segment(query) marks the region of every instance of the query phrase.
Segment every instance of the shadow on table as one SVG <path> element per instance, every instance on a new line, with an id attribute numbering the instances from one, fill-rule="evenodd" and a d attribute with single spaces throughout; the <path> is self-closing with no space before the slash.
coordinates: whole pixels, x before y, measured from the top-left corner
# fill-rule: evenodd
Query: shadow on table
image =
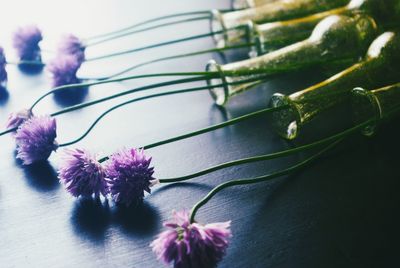
<path id="1" fill-rule="evenodd" d="M 76 88 L 70 88 L 59 91 L 54 93 L 54 98 L 55 100 L 59 105 L 64 107 L 74 105 L 81 103 L 85 99 L 88 94 L 88 87 L 78 87 Z"/>
<path id="2" fill-rule="evenodd" d="M 98 199 L 79 199 L 75 204 L 72 213 L 71 219 L 71 223 L 73 227 L 74 232 L 81 237 L 87 238 L 89 240 L 95 243 L 103 243 L 105 239 L 105 233 L 109 226 L 111 222 L 111 215 L 109 205 L 107 201 L 103 202 Z"/>
<path id="3" fill-rule="evenodd" d="M 45 161 L 37 163 L 27 166 L 22 165 L 21 161 L 17 159 L 17 165 L 21 166 L 24 172 L 26 180 L 31 187 L 40 192 L 44 192 L 53 191 L 59 188 L 60 185 L 57 177 L 57 173 L 55 169 L 51 165 L 49 162 Z"/>
<path id="4" fill-rule="evenodd" d="M 18 69 L 25 74 L 31 76 L 36 75 L 42 72 L 44 68 L 45 65 L 36 64 L 38 65 L 32 64 L 18 64 Z"/>
<path id="5" fill-rule="evenodd" d="M 156 228 L 159 221 L 159 216 L 157 211 L 154 207 L 150 205 L 144 200 L 144 203 L 138 206 L 125 207 L 123 206 L 116 206 L 113 212 L 113 222 L 120 227 L 125 234 L 135 236 L 147 236 L 152 235 L 156 232 L 157 228 Z"/>
<path id="6" fill-rule="evenodd" d="M 4 105 L 8 100 L 9 98 L 9 93 L 7 89 L 5 88 L 6 87 L 0 86 L 0 105 Z"/>
<path id="7" fill-rule="evenodd" d="M 86 239 L 96 244 L 103 244 L 105 240 L 105 236 L 107 229 L 115 225 L 120 228 L 126 235 L 133 236 L 146 236 L 154 234 L 159 220 L 159 216 L 155 208 L 146 203 L 139 206 L 124 207 L 117 205 L 111 208 L 107 200 L 103 202 L 99 199 L 82 199 L 77 200 L 72 212 L 71 222 L 74 232 L 81 238 Z"/>

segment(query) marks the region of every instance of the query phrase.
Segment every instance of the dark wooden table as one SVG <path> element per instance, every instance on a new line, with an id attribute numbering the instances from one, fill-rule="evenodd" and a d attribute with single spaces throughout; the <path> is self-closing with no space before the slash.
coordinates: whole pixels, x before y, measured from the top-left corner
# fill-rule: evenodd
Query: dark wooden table
<path id="1" fill-rule="evenodd" d="M 197 219 L 203 223 L 232 220 L 233 235 L 227 255 L 219 267 L 399 267 L 399 183 L 398 167 L 400 146 L 398 120 L 380 129 L 377 136 L 368 138 L 356 135 L 300 173 L 271 182 L 225 190 L 199 211 Z M 53 154 L 48 163 L 25 167 L 15 160 L 14 143 L 10 136 L 0 137 L 0 267 L 161 267 L 148 245 L 162 229 L 162 222 L 170 217 L 172 209 L 189 209 L 214 186 L 224 181 L 266 174 L 300 160 L 307 154 L 301 154 L 279 160 L 231 168 L 195 179 L 191 182 L 159 187 L 151 195 L 146 197 L 143 207 L 136 209 L 118 209 L 112 202 L 100 204 L 72 198 L 60 185 L 56 177 L 56 169 L 60 162 L 60 153 Z M 139 146 L 216 123 L 263 108 L 273 92 L 294 92 L 323 79 L 324 75 L 311 70 L 304 73 L 291 75 L 272 80 L 265 85 L 233 99 L 224 110 L 216 108 L 207 92 L 184 94 L 145 101 L 119 109 L 108 116 L 81 142 L 73 147 L 86 147 L 102 154 L 108 154 L 124 146 Z M 42 46 L 51 50 L 61 33 L 71 32 L 83 37 L 111 30 L 148 18 L 175 12 L 229 7 L 228 1 L 199 0 L 195 1 L 133 1 L 129 0 L 107 1 L 57 1 L 42 0 L 36 1 L 5 1 L 0 18 L 1 31 L 0 37 L 9 58 L 13 60 L 13 51 L 10 47 L 10 34 L 17 26 L 35 22 L 43 29 L 45 38 Z M 149 150 L 148 154 L 153 157 L 157 177 L 161 178 L 186 174 L 226 161 L 277 151 L 314 140 L 343 127 L 343 119 L 349 116 L 336 116 L 334 112 L 330 117 L 319 120 L 304 130 L 303 137 L 294 143 L 287 142 L 275 136 L 265 116 L 194 138 Z M 24 74 L 14 66 L 9 66 L 9 92 L 1 97 L 0 122 L 4 122 L 10 112 L 27 106 L 37 97 L 50 88 L 48 73 L 32 76 Z M 164 55 L 213 47 L 211 38 L 83 65 L 80 76 L 92 76 L 109 73 L 127 66 Z M 208 22 L 200 22 L 134 36 L 89 49 L 90 56 L 208 31 Z M 135 96 L 127 96 L 114 101 L 58 117 L 58 139 L 61 143 L 79 136 L 101 112 L 112 105 Z M 201 71 L 212 56 L 220 61 L 219 55 L 204 55 L 197 57 L 152 65 L 133 72 L 142 73 L 173 71 Z M 91 100 L 130 88 L 154 82 L 159 79 L 145 79 L 91 88 L 83 101 Z M 50 97 L 37 109 L 36 114 L 53 112 L 68 104 L 58 98 Z M 52 57 L 50 53 L 45 55 L 46 60 Z"/>

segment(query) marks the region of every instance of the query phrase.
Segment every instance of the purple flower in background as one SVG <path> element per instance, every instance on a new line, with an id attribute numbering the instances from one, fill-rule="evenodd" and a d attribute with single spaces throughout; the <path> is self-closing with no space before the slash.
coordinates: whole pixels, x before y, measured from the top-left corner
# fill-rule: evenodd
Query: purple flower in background
<path id="1" fill-rule="evenodd" d="M 160 259 L 167 265 L 173 263 L 175 268 L 192 267 L 190 268 L 216 267 L 218 263 L 224 257 L 228 243 L 228 239 L 231 235 L 230 226 L 230 222 L 215 223 L 203 225 L 196 223 L 190 223 L 189 218 L 189 214 L 186 211 L 174 212 L 172 221 L 163 224 L 169 229 L 161 233 L 150 245 L 157 256 Z"/>
<path id="2" fill-rule="evenodd" d="M 13 128 L 17 128 L 21 125 L 27 120 L 33 116 L 32 111 L 28 109 L 24 109 L 20 111 L 15 113 L 11 113 L 9 116 L 6 126 L 6 128 L 10 129 Z"/>
<path id="3" fill-rule="evenodd" d="M 95 156 L 86 150 L 76 149 L 66 151 L 65 162 L 58 172 L 58 177 L 65 186 L 67 191 L 76 197 L 82 196 L 85 197 L 89 197 L 94 194 L 96 198 L 101 195 L 105 196 L 107 193 L 107 185 L 105 179 L 105 172 L 101 164 L 97 160 Z"/>
<path id="4" fill-rule="evenodd" d="M 15 135 L 15 137 L 17 148 L 17 158 L 22 160 L 23 165 L 29 165 L 36 162 L 46 160 L 50 156 L 51 152 L 56 150 L 58 146 L 57 142 L 55 141 L 56 137 L 56 120 L 48 116 L 33 116 L 23 123 L 18 129 Z"/>
<path id="5" fill-rule="evenodd" d="M 60 54 L 72 55 L 76 57 L 81 64 L 85 59 L 85 46 L 79 38 L 71 34 L 68 34 L 63 37 L 59 45 L 58 52 Z"/>
<path id="6" fill-rule="evenodd" d="M 13 45 L 17 52 L 18 56 L 21 60 L 32 61 L 41 61 L 41 54 L 39 44 L 39 42 L 43 39 L 41 30 L 37 26 L 33 25 L 28 25 L 30 26 L 21 27 L 17 29 L 13 36 Z"/>
<path id="7" fill-rule="evenodd" d="M 149 193 L 151 192 L 150 187 L 154 179 L 152 176 L 154 172 L 154 168 L 150 166 L 151 158 L 146 158 L 143 150 L 133 149 L 124 149 L 111 156 L 106 166 L 106 177 L 108 184 L 110 193 L 114 201 L 128 206 L 133 203 L 138 204 L 143 201 L 145 191 Z"/>
<path id="8" fill-rule="evenodd" d="M 5 68 L 7 63 L 6 58 L 4 53 L 4 49 L 1 47 L 0 48 L 0 82 L 4 87 L 4 83 L 7 81 L 8 77 L 7 72 Z"/>
<path id="9" fill-rule="evenodd" d="M 49 72 L 52 74 L 53 82 L 53 87 L 55 87 L 72 84 L 80 83 L 80 79 L 77 76 L 77 72 L 81 65 L 80 61 L 74 56 L 70 55 L 59 55 L 49 63 L 48 68 Z"/>

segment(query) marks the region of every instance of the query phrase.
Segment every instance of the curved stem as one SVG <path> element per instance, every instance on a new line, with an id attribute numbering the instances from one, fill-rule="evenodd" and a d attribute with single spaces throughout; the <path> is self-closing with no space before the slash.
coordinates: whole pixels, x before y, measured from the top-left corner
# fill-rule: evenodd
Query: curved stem
<path id="1" fill-rule="evenodd" d="M 254 117 L 260 116 L 260 115 L 284 109 L 289 106 L 281 106 L 274 108 L 267 108 L 238 117 L 224 122 L 207 127 L 191 132 L 171 138 L 153 143 L 142 147 L 144 149 L 149 149 L 180 140 L 195 136 L 215 130 L 244 121 Z M 97 160 L 101 163 L 106 161 L 110 158 L 107 156 Z"/>
<path id="2" fill-rule="evenodd" d="M 295 172 L 305 167 L 310 164 L 317 159 L 324 153 L 332 148 L 343 140 L 339 140 L 332 143 L 322 150 L 303 161 L 295 165 L 293 165 L 288 168 L 271 173 L 271 174 L 254 178 L 234 180 L 223 183 L 212 189 L 206 196 L 193 206 L 190 215 L 190 222 L 193 223 L 196 215 L 197 211 L 209 201 L 214 196 L 219 192 L 226 188 L 235 186 L 253 184 L 263 182 Z"/>
<path id="3" fill-rule="evenodd" d="M 188 180 L 202 176 L 216 171 L 230 167 L 251 163 L 269 160 L 273 159 L 277 157 L 275 154 L 267 154 L 265 155 L 256 156 L 254 157 L 244 158 L 219 164 L 185 176 L 171 178 L 159 179 L 160 184 L 161 183 L 171 183 L 180 182 Z"/>
<path id="4" fill-rule="evenodd" d="M 55 116 L 59 115 L 76 110 L 91 106 L 99 103 L 119 97 L 137 92 L 138 92 L 150 89 L 162 87 L 167 86 L 193 82 L 202 81 L 204 80 L 204 77 L 193 77 L 195 78 L 190 78 L 174 80 L 170 81 L 162 82 L 145 86 L 137 88 L 134 88 L 126 91 L 102 98 L 92 101 L 80 104 L 75 105 L 61 110 L 57 112 L 51 114 L 51 116 Z"/>
<path id="5" fill-rule="evenodd" d="M 149 49 L 154 48 L 165 46 L 182 42 L 190 41 L 203 38 L 212 36 L 212 35 L 224 33 L 228 31 L 236 30 L 240 28 L 244 28 L 243 26 L 239 26 L 234 28 L 230 29 L 212 32 L 210 32 L 203 34 L 196 35 L 184 38 L 176 39 L 164 42 L 154 44 L 134 49 L 127 50 L 113 53 L 100 56 L 86 59 L 86 62 L 99 60 L 123 55 L 137 52 Z"/>
<path id="6" fill-rule="evenodd" d="M 120 78 L 97 81 L 93 82 L 81 83 L 66 85 L 54 88 L 46 93 L 40 97 L 34 102 L 30 108 L 31 110 L 42 100 L 49 95 L 59 91 L 71 88 L 87 87 L 97 85 L 110 83 L 119 82 L 130 80 L 144 78 L 158 77 L 169 76 L 203 76 L 203 79 L 207 77 L 218 77 L 218 72 L 173 72 L 169 73 L 163 73 L 149 74 L 129 76 Z"/>
<path id="7" fill-rule="evenodd" d="M 95 78 L 81 78 L 84 79 L 92 79 L 101 80 L 110 79 L 126 73 L 130 71 L 134 70 L 140 67 L 146 66 L 155 63 L 157 63 L 169 60 L 177 59 L 181 58 L 194 56 L 211 53 L 216 52 L 222 52 L 227 50 L 231 50 L 243 48 L 250 47 L 254 45 L 254 43 L 246 43 L 244 44 L 231 46 L 227 46 L 222 48 L 216 48 L 204 50 L 199 51 L 195 52 L 179 54 L 176 55 L 159 58 L 141 63 L 140 64 L 136 64 L 123 70 L 111 75 L 105 77 Z"/>
<path id="8" fill-rule="evenodd" d="M 109 96 L 92 101 L 84 103 L 71 106 L 54 113 L 50 114 L 50 116 L 55 116 L 94 105 L 102 102 L 116 98 L 136 92 L 144 91 L 144 90 L 171 85 L 200 81 L 202 81 L 207 77 L 194 77 L 192 78 L 180 79 L 154 84 L 149 85 L 129 90 Z M 58 88 L 58 89 L 46 94 L 41 97 L 30 107 L 31 111 L 42 99 L 50 94 L 69 87 Z M 17 130 L 17 128 L 10 128 L 0 132 L 0 136 L 13 132 Z M 81 84 L 76 84 L 79 85 Z"/>
<path id="9" fill-rule="evenodd" d="M 61 147 L 68 146 L 76 143 L 80 141 L 87 136 L 97 123 L 105 116 L 109 113 L 119 108 L 132 103 L 144 100 L 162 96 L 178 94 L 182 93 L 186 93 L 203 90 L 224 86 L 227 84 L 222 83 L 220 84 L 203 86 L 201 87 L 195 87 L 179 90 L 165 92 L 154 94 L 149 95 L 142 97 L 132 99 L 119 104 L 112 107 L 107 110 L 100 115 L 91 125 L 85 133 L 78 138 L 72 141 L 67 143 L 61 144 L 58 146 Z M 251 78 L 246 80 L 229 83 L 231 85 L 243 83 L 247 83 L 256 80 L 255 78 Z M 65 109 L 56 113 L 51 114 L 51 116 L 55 116 L 68 111 L 71 111 L 71 108 L 76 110 L 76 107 L 71 107 L 66 109 Z"/>
<path id="10" fill-rule="evenodd" d="M 160 183 L 178 182 L 187 180 L 210 173 L 224 168 L 247 163 L 269 160 L 287 156 L 291 155 L 295 153 L 313 149 L 320 146 L 342 139 L 354 133 L 359 131 L 367 126 L 377 120 L 373 117 L 365 122 L 348 129 L 339 133 L 312 143 L 294 148 L 274 153 L 249 158 L 241 159 L 221 164 L 195 173 L 180 177 L 164 179 L 159 179 Z M 385 118 L 390 116 L 400 110 L 400 106 L 387 113 L 387 115 Z"/>
<path id="11" fill-rule="evenodd" d="M 138 33 L 144 32 L 160 28 L 189 22 L 202 20 L 209 19 L 210 19 L 210 16 L 206 16 L 201 17 L 198 17 L 180 20 L 161 24 L 148 27 L 137 30 L 129 31 L 114 35 L 97 41 L 91 42 L 85 44 L 86 47 L 90 47 L 98 45 L 113 40 L 120 38 Z"/>
<path id="12" fill-rule="evenodd" d="M 194 92 L 208 89 L 211 87 L 209 86 L 204 86 L 202 87 L 198 87 L 186 89 L 167 92 L 160 93 L 142 97 L 136 98 L 122 103 L 112 107 L 104 112 L 98 117 L 96 119 L 85 132 L 81 136 L 74 140 L 70 142 L 58 145 L 60 146 L 58 147 L 63 147 L 71 145 L 76 143 L 80 141 L 87 136 L 90 132 L 101 119 L 111 112 L 119 108 L 131 103 L 138 102 L 144 100 L 153 98 L 158 97 L 170 95 L 185 93 Z"/>
<path id="13" fill-rule="evenodd" d="M 179 13 L 162 16 L 137 23 L 127 27 L 117 30 L 116 30 L 106 33 L 95 35 L 84 39 L 85 41 L 89 41 L 95 39 L 97 39 L 124 32 L 145 25 L 155 22 L 173 18 L 180 17 L 195 15 L 201 15 L 208 14 L 211 12 L 208 10 L 205 10 L 201 11 L 197 11 L 191 12 Z"/>

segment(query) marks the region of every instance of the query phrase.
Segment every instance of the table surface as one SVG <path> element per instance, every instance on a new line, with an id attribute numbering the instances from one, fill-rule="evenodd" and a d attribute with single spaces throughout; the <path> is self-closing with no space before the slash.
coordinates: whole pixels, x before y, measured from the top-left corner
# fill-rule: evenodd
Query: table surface
<path id="1" fill-rule="evenodd" d="M 393 123 L 382 127 L 376 137 L 368 138 L 356 135 L 300 173 L 270 182 L 224 190 L 198 212 L 197 220 L 203 223 L 232 220 L 233 237 L 221 267 L 394 267 L 399 265 L 399 196 L 398 153 L 400 148 L 398 140 L 398 126 Z M 162 229 L 162 222 L 170 217 L 172 210 L 189 209 L 215 185 L 228 180 L 263 175 L 303 159 L 307 154 L 300 154 L 283 159 L 234 167 L 194 179 L 190 182 L 157 187 L 140 208 L 122 209 L 109 202 L 99 203 L 72 198 L 58 182 L 56 175 L 62 150 L 51 156 L 49 162 L 26 167 L 15 160 L 15 144 L 10 136 L 0 137 L 0 267 L 161 267 L 148 245 Z M 315 69 L 274 79 L 263 86 L 236 97 L 223 109 L 217 109 L 207 92 L 190 93 L 148 100 L 119 109 L 105 117 L 86 138 L 74 146 L 88 148 L 102 155 L 110 153 L 124 146 L 136 147 L 245 114 L 265 107 L 269 96 L 275 92 L 294 92 L 323 79 L 326 75 Z M 112 30 L 148 18 L 171 13 L 229 7 L 228 1 L 198 0 L 189 2 L 176 0 L 160 1 L 105 0 L 35 1 L 13 0 L 6 3 L 0 21 L 2 28 L 0 39 L 9 59 L 15 58 L 10 43 L 11 32 L 18 26 L 36 22 L 43 30 L 45 39 L 41 45 L 51 52 L 44 55 L 45 61 L 52 57 L 51 50 L 61 34 L 71 32 L 83 37 Z M 273 152 L 309 142 L 342 128 L 344 115 L 324 118 L 304 129 L 303 135 L 297 142 L 287 142 L 276 136 L 264 116 L 193 138 L 149 150 L 158 178 L 183 175 L 226 161 Z M 50 88 L 49 75 L 45 72 L 38 75 L 26 75 L 14 66 L 8 66 L 9 76 L 8 92 L 2 92 L 0 103 L 0 122 L 4 123 L 9 113 L 28 106 L 36 98 Z M 116 58 L 84 64 L 79 75 L 91 77 L 111 73 L 127 66 L 161 56 L 210 48 L 214 45 L 210 38 L 195 41 Z M 88 57 L 208 31 L 208 22 L 197 22 L 124 38 L 88 49 Z M 112 105 L 134 97 L 126 96 L 117 100 L 58 117 L 58 141 L 63 143 L 79 136 L 101 112 Z M 202 71 L 209 59 L 223 60 L 217 55 L 207 55 L 156 64 L 136 70 L 131 74 L 172 71 Z M 156 79 L 143 79 L 90 88 L 80 101 L 87 101 L 160 80 Z M 37 114 L 49 113 L 70 105 L 63 98 L 49 97 L 35 110 Z M 177 86 L 158 90 L 184 88 Z"/>

